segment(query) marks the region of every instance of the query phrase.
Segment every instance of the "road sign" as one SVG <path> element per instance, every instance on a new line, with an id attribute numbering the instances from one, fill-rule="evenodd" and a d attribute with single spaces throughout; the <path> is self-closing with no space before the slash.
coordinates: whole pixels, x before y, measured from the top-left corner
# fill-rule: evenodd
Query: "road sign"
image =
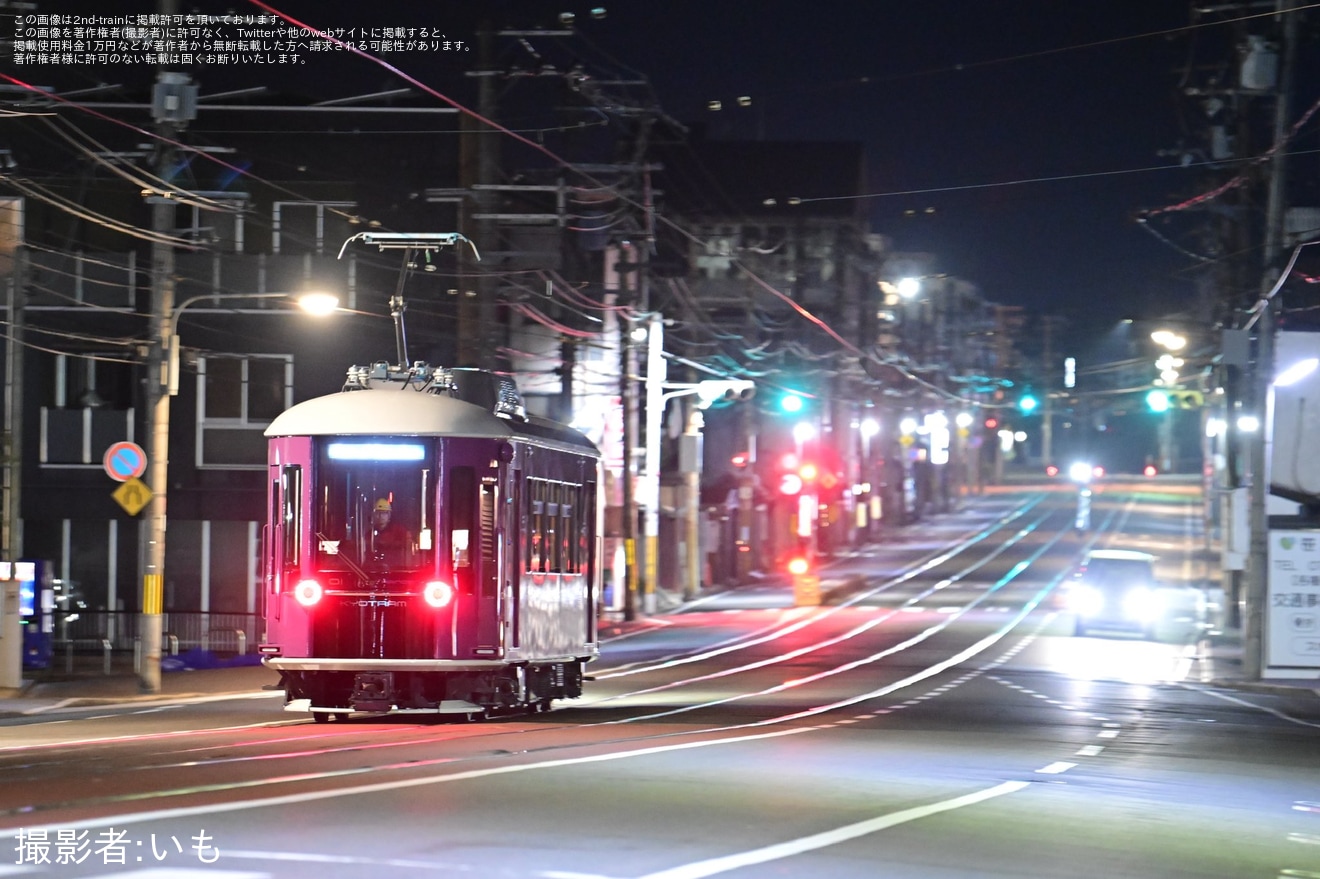
<path id="1" fill-rule="evenodd" d="M 130 515 L 137 515 L 152 499 L 153 493 L 147 485 L 134 476 L 125 480 L 112 494 L 113 499 Z"/>
<path id="2" fill-rule="evenodd" d="M 140 446 L 132 442 L 123 441 L 112 444 L 105 453 L 103 460 L 104 469 L 109 476 L 116 481 L 123 482 L 140 477 L 145 471 L 147 464 L 146 453 Z"/>

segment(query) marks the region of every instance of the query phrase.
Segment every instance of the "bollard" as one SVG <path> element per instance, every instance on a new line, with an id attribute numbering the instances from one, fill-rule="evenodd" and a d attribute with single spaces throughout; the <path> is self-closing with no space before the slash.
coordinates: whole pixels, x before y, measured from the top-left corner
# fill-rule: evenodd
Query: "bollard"
<path id="1" fill-rule="evenodd" d="M 103 657 L 103 674 L 108 676 L 112 674 L 112 642 L 108 639 L 102 639 Z"/>
<path id="2" fill-rule="evenodd" d="M 805 573 L 793 576 L 794 605 L 799 606 L 817 606 L 821 604 L 820 577 L 815 574 Z"/>
<path id="3" fill-rule="evenodd" d="M 179 640 L 177 636 L 169 633 L 166 637 L 167 637 L 169 645 L 169 655 L 173 656 L 177 656 L 179 651 Z"/>
<path id="4" fill-rule="evenodd" d="M 66 674 L 72 674 L 73 670 L 73 641 L 66 641 L 65 664 Z"/>
<path id="5" fill-rule="evenodd" d="M 140 676 L 142 669 L 142 664 L 141 641 L 140 637 L 135 637 L 134 641 L 133 656 L 133 663 L 134 673 Z"/>
<path id="6" fill-rule="evenodd" d="M 246 654 L 246 634 L 244 630 L 240 629 L 236 629 L 235 631 L 237 639 L 238 648 L 237 652 L 240 657 Z"/>

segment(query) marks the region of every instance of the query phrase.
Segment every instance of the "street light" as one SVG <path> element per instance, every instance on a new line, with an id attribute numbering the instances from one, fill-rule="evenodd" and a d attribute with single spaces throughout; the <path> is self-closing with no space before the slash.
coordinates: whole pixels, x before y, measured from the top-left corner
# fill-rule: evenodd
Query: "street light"
<path id="1" fill-rule="evenodd" d="M 294 297 L 287 293 L 234 293 L 230 294 L 201 294 L 185 300 L 174 309 L 168 320 L 168 338 L 167 387 L 169 396 L 177 396 L 178 390 L 180 351 L 178 325 L 182 312 L 192 304 L 207 300 L 228 299 L 289 299 Z M 314 292 L 297 296 L 294 300 L 302 311 L 318 316 L 325 316 L 338 309 L 338 298 L 330 293 Z"/>
<path id="2" fill-rule="evenodd" d="M 150 375 L 147 383 L 148 487 L 151 493 L 147 506 L 147 545 L 145 549 L 139 634 L 141 649 L 138 687 L 145 693 L 160 692 L 163 596 L 165 556 L 166 512 L 170 418 L 170 398 L 177 394 L 179 366 L 178 323 L 183 310 L 198 302 L 212 300 L 292 298 L 286 293 L 199 294 L 171 307 L 172 288 L 155 315 L 160 334 L 150 353 Z M 338 305 L 333 297 L 323 294 L 309 294 L 297 300 L 305 309 L 326 315 Z"/>

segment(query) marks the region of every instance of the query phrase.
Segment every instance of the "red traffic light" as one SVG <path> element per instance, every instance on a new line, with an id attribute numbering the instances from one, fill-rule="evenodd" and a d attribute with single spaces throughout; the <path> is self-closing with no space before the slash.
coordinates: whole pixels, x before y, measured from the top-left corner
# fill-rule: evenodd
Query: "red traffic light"
<path id="1" fill-rule="evenodd" d="M 1051 464 L 1046 466 L 1046 475 L 1049 477 L 1054 477 L 1058 475 L 1060 471 L 1058 465 Z"/>
<path id="2" fill-rule="evenodd" d="M 781 469 L 778 486 L 780 493 L 784 495 L 797 495 L 815 484 L 819 475 L 819 467 L 813 461 L 800 461 L 797 455 L 790 453 L 782 456 L 780 460 Z"/>
<path id="3" fill-rule="evenodd" d="M 780 475 L 779 484 L 779 492 L 784 495 L 796 495 L 800 493 L 804 486 L 801 476 L 794 472 L 788 472 Z"/>
<path id="4" fill-rule="evenodd" d="M 735 468 L 745 468 L 748 464 L 750 460 L 750 455 L 746 452 L 741 452 L 734 454 L 731 458 L 731 462 Z"/>
<path id="5" fill-rule="evenodd" d="M 806 557 L 800 556 L 795 556 L 787 561 L 787 569 L 790 574 L 799 576 L 807 573 L 810 568 L 810 562 Z"/>
<path id="6" fill-rule="evenodd" d="M 985 419 L 984 424 L 986 428 L 991 430 L 996 429 L 999 425 L 998 419 L 993 417 L 989 417 Z"/>
<path id="7" fill-rule="evenodd" d="M 1153 464 L 1149 464 L 1144 467 L 1143 472 L 1145 476 L 1149 477 L 1153 477 L 1157 475 L 1157 468 Z"/>

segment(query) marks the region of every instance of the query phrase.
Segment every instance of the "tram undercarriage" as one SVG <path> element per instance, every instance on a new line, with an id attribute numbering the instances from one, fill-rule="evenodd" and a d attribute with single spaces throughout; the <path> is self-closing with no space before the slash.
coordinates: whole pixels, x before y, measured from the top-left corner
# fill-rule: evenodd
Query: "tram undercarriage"
<path id="1" fill-rule="evenodd" d="M 356 713 L 400 713 L 461 716 L 471 719 L 548 711 L 554 699 L 576 698 L 582 694 L 584 661 L 573 660 L 546 664 L 524 664 L 472 671 L 407 671 L 311 670 L 281 669 L 281 684 L 286 692 L 285 710 L 311 713 L 317 722 L 324 723 Z"/>

